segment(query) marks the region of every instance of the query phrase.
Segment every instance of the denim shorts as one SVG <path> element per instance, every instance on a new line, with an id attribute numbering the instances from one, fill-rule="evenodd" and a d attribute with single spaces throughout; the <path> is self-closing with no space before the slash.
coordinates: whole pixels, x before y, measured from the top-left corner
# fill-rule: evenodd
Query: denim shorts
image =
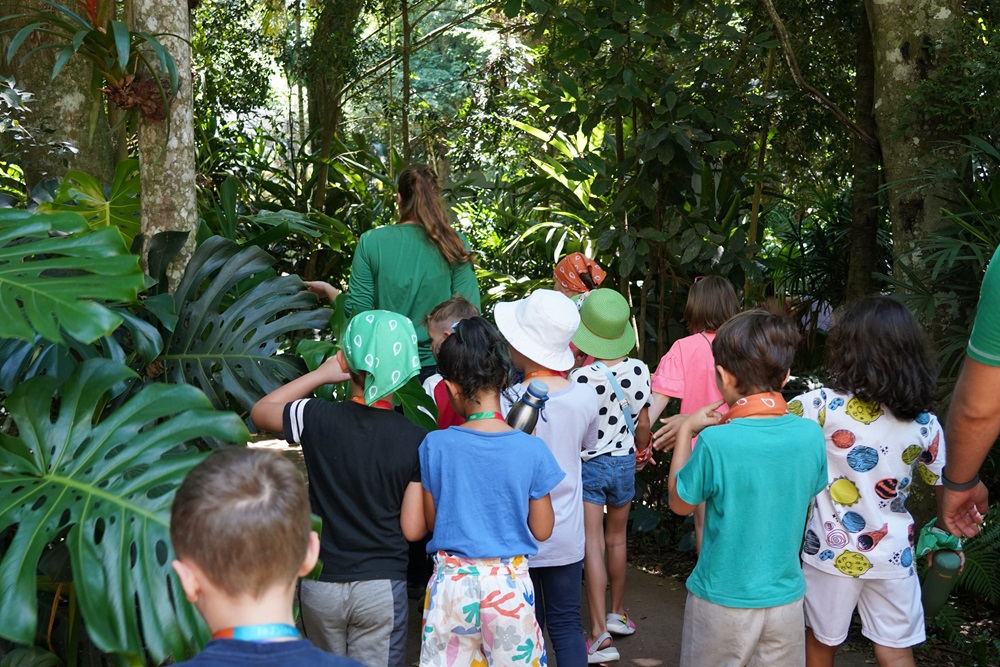
<path id="1" fill-rule="evenodd" d="M 616 456 L 605 454 L 583 462 L 582 469 L 583 501 L 590 503 L 615 507 L 620 507 L 632 501 L 635 495 L 635 455 Z"/>

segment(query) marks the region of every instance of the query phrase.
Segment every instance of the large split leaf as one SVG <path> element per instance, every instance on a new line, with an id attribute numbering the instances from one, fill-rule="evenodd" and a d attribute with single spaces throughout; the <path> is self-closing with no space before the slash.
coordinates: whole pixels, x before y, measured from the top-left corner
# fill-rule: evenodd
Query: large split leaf
<path id="1" fill-rule="evenodd" d="M 275 260 L 257 246 L 242 247 L 221 237 L 212 237 L 201 245 L 192 258 L 174 294 L 179 321 L 167 340 L 163 359 L 170 381 L 193 384 L 205 392 L 216 407 L 247 411 L 264 395 L 303 373 L 302 363 L 292 354 L 278 354 L 289 332 L 325 327 L 329 319 L 329 310 L 314 308 L 317 298 L 305 290 L 300 279 L 294 275 L 276 276 L 271 268 Z"/>
<path id="2" fill-rule="evenodd" d="M 16 338 L 30 342 L 37 336 L 59 343 L 66 337 L 88 343 L 111 333 L 122 322 L 121 318 L 99 301 L 134 301 L 143 285 L 143 276 L 136 257 L 128 252 L 118 231 L 107 228 L 90 232 L 85 220 L 75 213 L 42 214 L 11 210 L 0 210 L 0 338 Z"/>
<path id="3" fill-rule="evenodd" d="M 77 212 L 84 216 L 92 228 L 113 227 L 118 229 L 129 246 L 140 231 L 140 186 L 138 160 L 131 159 L 118 162 L 112 183 L 106 186 L 85 171 L 73 170 L 67 172 L 55 194 L 53 202 L 39 206 L 43 210 Z"/>
<path id="4" fill-rule="evenodd" d="M 33 644 L 37 625 L 36 570 L 45 548 L 64 539 L 70 555 L 74 585 L 90 637 L 101 650 L 118 653 L 134 664 L 141 661 L 145 649 L 157 663 L 169 655 L 189 655 L 204 630 L 170 572 L 169 508 L 175 488 L 201 456 L 183 444 L 205 436 L 239 444 L 248 438 L 244 424 L 233 414 L 216 412 L 202 392 L 188 385 L 152 384 L 102 419 L 102 413 L 109 390 L 134 374 L 125 366 L 105 359 L 86 360 L 64 383 L 53 377 L 36 377 L 21 384 L 5 402 L 18 436 L 0 434 L 0 532 L 15 526 L 14 536 L 0 563 L 0 587 L 4 598 L 0 610 L 0 635 L 18 643 Z"/>

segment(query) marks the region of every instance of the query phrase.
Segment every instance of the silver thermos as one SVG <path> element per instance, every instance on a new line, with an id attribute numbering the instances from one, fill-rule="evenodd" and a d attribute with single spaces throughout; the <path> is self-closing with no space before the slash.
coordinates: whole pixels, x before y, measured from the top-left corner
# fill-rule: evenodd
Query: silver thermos
<path id="1" fill-rule="evenodd" d="M 532 380 L 521 398 L 512 408 L 507 416 L 506 423 L 513 428 L 530 434 L 534 431 L 540 412 L 548 398 L 548 386 L 540 380 Z"/>

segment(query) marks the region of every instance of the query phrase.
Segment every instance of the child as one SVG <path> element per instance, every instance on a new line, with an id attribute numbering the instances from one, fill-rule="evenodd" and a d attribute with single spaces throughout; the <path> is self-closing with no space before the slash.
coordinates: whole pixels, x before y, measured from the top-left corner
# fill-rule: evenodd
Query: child
<path id="1" fill-rule="evenodd" d="M 456 412 L 467 421 L 463 426 L 430 432 L 419 447 L 426 523 L 433 533 L 427 552 L 436 553 L 434 571 L 425 600 L 420 666 L 546 664 L 542 634 L 535 618 L 533 588 L 528 572 L 528 557 L 538 552 L 535 540 L 544 541 L 552 532 L 554 518 L 549 494 L 565 475 L 541 440 L 509 427 L 500 416 L 500 392 L 508 383 L 512 369 L 506 347 L 496 330 L 480 316 L 460 321 L 439 350 L 438 363 Z"/>
<path id="2" fill-rule="evenodd" d="M 555 290 L 568 297 L 573 298 L 587 294 L 598 287 L 605 279 L 606 273 L 595 261 L 577 252 L 568 255 L 558 262 L 553 273 Z"/>
<path id="3" fill-rule="evenodd" d="M 177 558 L 172 564 L 187 598 L 205 619 L 213 638 L 198 656 L 180 665 L 193 667 L 203 665 L 234 667 L 249 664 L 276 664 L 292 666 L 362 667 L 359 663 L 321 651 L 300 636 L 293 623 L 292 605 L 297 578 L 311 572 L 317 560 L 319 545 L 316 533 L 311 531 L 309 503 L 302 477 L 292 464 L 276 453 L 235 447 L 214 452 L 191 470 L 177 492 L 172 505 L 170 535 Z"/>
<path id="4" fill-rule="evenodd" d="M 452 329 L 457 321 L 479 315 L 477 308 L 461 295 L 456 295 L 450 299 L 440 304 L 428 313 L 423 322 L 429 334 L 431 351 L 436 361 L 441 344 L 452 333 Z M 453 425 L 460 425 L 464 422 L 457 416 L 448 398 L 445 385 L 441 384 L 441 373 L 436 373 L 423 381 L 423 387 L 427 394 L 434 399 L 438 410 L 438 428 L 443 429 Z"/>
<path id="5" fill-rule="evenodd" d="M 543 440 L 556 459 L 566 476 L 550 493 L 556 523 L 552 536 L 538 547 L 538 554 L 531 558 L 530 574 L 536 595 L 536 614 L 542 630 L 547 629 L 559 665 L 584 665 L 588 659 L 583 634 L 580 587 L 585 548 L 580 451 L 596 447 L 599 401 L 594 389 L 566 380 L 566 371 L 572 367 L 574 359 L 569 344 L 580 323 L 580 316 L 575 304 L 563 295 L 551 290 L 538 290 L 522 301 L 496 304 L 495 315 L 499 330 L 510 345 L 514 366 L 525 374 L 523 382 L 513 388 L 511 400 L 504 400 L 505 412 L 522 396 L 531 380 L 538 378 L 549 387 L 548 398 L 534 433 Z"/>
<path id="6" fill-rule="evenodd" d="M 613 647 L 610 634 L 632 635 L 636 624 L 625 614 L 624 601 L 626 566 L 626 528 L 632 500 L 635 494 L 634 481 L 638 450 L 642 452 L 640 464 L 648 458 L 650 435 L 648 408 L 650 397 L 650 373 L 644 363 L 626 356 L 635 346 L 637 336 L 631 323 L 628 303 L 622 295 L 610 289 L 597 289 L 590 293 L 580 310 L 582 323 L 572 342 L 581 352 L 596 358 L 596 362 L 573 371 L 571 380 L 594 387 L 601 401 L 596 446 L 581 450 L 586 542 L 585 570 L 591 633 L 588 650 L 590 664 L 619 659 L 618 651 Z M 606 614 L 605 589 L 610 578 L 611 613 Z"/>
<path id="7" fill-rule="evenodd" d="M 799 335 L 790 321 L 760 310 L 740 313 L 720 327 L 712 346 L 720 392 L 730 409 L 725 416 L 717 411 L 720 401 L 695 411 L 682 423 L 676 440 L 668 483 L 670 509 L 681 515 L 690 514 L 698 503 L 706 502 L 705 534 L 701 555 L 688 581 L 681 650 L 681 667 L 755 664 L 773 667 L 801 667 L 806 656 L 802 604 L 806 584 L 797 557 L 810 500 L 827 482 L 822 430 L 815 423 L 790 415 L 779 391 L 786 382 Z M 691 449 L 691 436 L 700 432 L 696 448 Z"/>
<path id="8" fill-rule="evenodd" d="M 657 449 L 670 449 L 674 444 L 678 428 L 685 418 L 699 408 L 722 399 L 715 378 L 715 363 L 712 353 L 712 343 L 717 329 L 740 310 L 735 290 L 729 281 L 719 276 L 696 278 L 689 291 L 683 316 L 691 335 L 677 340 L 659 363 L 651 381 L 653 396 L 649 412 L 650 422 L 655 423 L 673 396 L 681 399 L 679 415 L 662 420 L 665 425 L 655 435 L 653 446 Z M 700 504 L 694 512 L 695 544 L 698 553 L 701 549 L 704 521 L 704 507 Z M 727 408 L 723 402 L 718 412 L 725 414 Z"/>
<path id="9" fill-rule="evenodd" d="M 923 334 L 914 316 L 903 304 L 887 296 L 873 296 L 845 308 L 827 343 L 830 385 L 804 394 L 790 402 L 789 410 L 821 424 L 825 435 L 829 485 L 816 497 L 801 553 L 806 583 L 807 665 L 832 667 L 838 647 L 845 640 L 855 607 L 860 612 L 863 634 L 874 642 L 878 665 L 915 665 L 911 647 L 925 640 L 924 619 L 918 578 L 914 571 L 914 521 L 904 504 L 918 476 L 942 491 L 940 478 L 945 461 L 945 444 L 938 420 L 930 411 L 936 391 L 935 368 Z"/>
<path id="10" fill-rule="evenodd" d="M 420 371 L 415 332 L 407 317 L 385 311 L 367 311 L 352 318 L 345 332 L 342 351 L 315 370 L 268 394 L 255 405 L 250 416 L 259 428 L 282 433 L 289 442 L 301 444 L 310 481 L 309 493 L 313 511 L 323 519 L 320 559 L 324 565 L 319 581 L 303 581 L 300 593 L 303 628 L 320 648 L 347 655 L 367 665 L 405 665 L 407 602 L 406 579 L 408 556 L 407 539 L 418 540 L 425 532 L 417 520 L 411 533 L 401 530 L 401 513 L 423 517 L 418 448 L 426 432 L 392 409 L 391 395 Z M 347 376 L 351 382 L 351 400 L 339 403 L 307 398 L 319 386 L 342 381 Z"/>

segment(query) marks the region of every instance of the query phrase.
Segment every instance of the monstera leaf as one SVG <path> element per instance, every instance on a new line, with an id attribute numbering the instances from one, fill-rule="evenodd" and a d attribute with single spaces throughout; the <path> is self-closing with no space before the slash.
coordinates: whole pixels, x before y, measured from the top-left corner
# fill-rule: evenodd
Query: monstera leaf
<path id="1" fill-rule="evenodd" d="M 106 187 L 97 179 L 83 171 L 73 170 L 67 172 L 55 193 L 54 202 L 43 204 L 39 208 L 44 211 L 70 211 L 79 213 L 85 217 L 92 228 L 116 227 L 124 238 L 127 245 L 131 245 L 134 238 L 140 231 L 140 187 L 138 159 L 121 160 L 117 165 L 112 183 Z"/>
<path id="2" fill-rule="evenodd" d="M 118 231 L 108 228 L 91 232 L 83 218 L 74 213 L 42 214 L 11 210 L 0 210 L 0 338 L 16 338 L 31 342 L 37 335 L 52 342 L 62 342 L 65 336 L 88 343 L 109 334 L 121 324 L 122 319 L 99 301 L 134 301 L 144 284 L 137 257 L 128 252 Z"/>
<path id="3" fill-rule="evenodd" d="M 174 295 L 178 323 L 165 342 L 165 354 L 161 357 L 171 382 L 194 384 L 205 392 L 216 407 L 248 411 L 262 396 L 303 373 L 303 365 L 294 355 L 276 355 L 289 332 L 326 327 L 330 311 L 315 308 L 317 297 L 305 290 L 298 276 L 276 276 L 271 268 L 275 260 L 257 246 L 242 247 L 222 237 L 212 237 L 203 243 L 192 258 Z"/>
<path id="4" fill-rule="evenodd" d="M 126 367 L 110 360 L 88 359 L 64 383 L 53 377 L 36 377 L 21 384 L 7 400 L 5 406 L 16 427 L 17 437 L 0 433 L 0 532 L 16 526 L 12 541 L 0 561 L 0 589 L 4 594 L 0 612 L 0 635 L 18 643 L 32 644 L 37 627 L 36 574 L 40 557 L 49 546 L 63 541 L 70 554 L 73 581 L 81 613 L 92 641 L 102 650 L 117 653 L 131 663 L 141 665 L 145 649 L 157 664 L 170 654 L 180 657 L 190 654 L 203 629 L 170 571 L 169 508 L 175 488 L 201 456 L 183 443 L 209 436 L 236 444 L 247 441 L 247 430 L 235 414 L 216 412 L 203 394 L 189 385 L 150 384 L 109 415 L 101 418 L 109 390 L 134 374 Z"/>

